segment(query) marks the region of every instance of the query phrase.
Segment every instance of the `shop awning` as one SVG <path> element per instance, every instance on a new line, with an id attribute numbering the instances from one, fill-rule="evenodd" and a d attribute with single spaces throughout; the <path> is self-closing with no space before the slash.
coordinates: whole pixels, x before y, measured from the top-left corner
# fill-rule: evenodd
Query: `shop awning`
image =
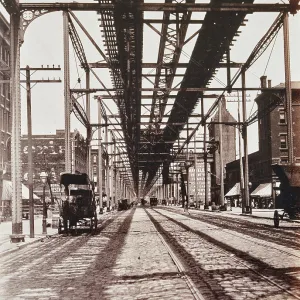
<path id="1" fill-rule="evenodd" d="M 240 195 L 240 184 L 239 182 L 235 184 L 228 192 L 225 196 L 225 197 L 229 197 L 238 196 Z"/>
<path id="2" fill-rule="evenodd" d="M 265 184 L 260 184 L 251 194 L 250 193 L 251 197 L 271 197 L 272 195 L 272 184 L 270 183 L 263 183 Z"/>
<path id="3" fill-rule="evenodd" d="M 7 180 L 3 180 L 2 201 L 3 200 L 12 200 L 12 182 Z M 29 190 L 23 183 L 22 186 L 22 199 L 29 199 Z M 39 197 L 34 194 L 33 195 L 33 199 L 40 199 Z"/>

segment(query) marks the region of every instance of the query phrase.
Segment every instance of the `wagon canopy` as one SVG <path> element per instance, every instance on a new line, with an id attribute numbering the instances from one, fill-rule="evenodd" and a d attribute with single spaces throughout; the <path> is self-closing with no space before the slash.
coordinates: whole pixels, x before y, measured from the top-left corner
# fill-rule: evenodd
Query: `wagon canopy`
<path id="1" fill-rule="evenodd" d="M 74 174 L 72 173 L 62 173 L 60 179 L 60 184 L 66 186 L 66 187 L 70 185 L 70 184 L 79 185 L 88 185 L 91 183 L 89 178 L 87 174 L 85 173 Z"/>
<path id="2" fill-rule="evenodd" d="M 282 185 L 286 186 L 295 187 L 300 187 L 300 166 L 292 164 L 293 165 L 281 165 L 275 164 L 271 166 L 274 172 L 279 179 Z"/>

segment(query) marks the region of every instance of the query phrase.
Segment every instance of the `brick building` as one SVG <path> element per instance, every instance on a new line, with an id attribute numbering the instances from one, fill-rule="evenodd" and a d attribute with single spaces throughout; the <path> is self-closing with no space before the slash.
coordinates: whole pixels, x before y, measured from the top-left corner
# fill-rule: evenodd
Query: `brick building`
<path id="1" fill-rule="evenodd" d="M 33 166 L 34 186 L 34 192 L 38 195 L 40 195 L 42 190 L 40 180 L 40 174 L 43 170 L 51 174 L 51 183 L 59 183 L 60 177 L 60 173 L 65 172 L 65 130 L 56 130 L 56 134 L 42 135 L 33 135 L 32 138 L 33 148 L 32 146 L 33 154 L 33 160 L 34 168 Z M 86 141 L 78 131 L 73 131 L 71 135 L 72 146 L 71 150 L 72 158 L 71 157 L 72 165 L 72 172 L 87 172 L 87 145 Z M 21 139 L 22 164 L 23 180 L 24 184 L 26 184 L 28 177 L 28 140 L 27 135 L 23 135 Z"/>
<path id="2" fill-rule="evenodd" d="M 209 138 L 211 142 L 216 142 L 210 144 L 210 151 L 213 156 L 213 161 L 211 164 L 211 201 L 219 205 L 220 197 L 220 153 L 219 149 L 220 135 L 219 124 L 213 124 L 219 121 L 219 109 L 215 115 L 212 119 L 208 127 L 209 133 Z M 224 169 L 226 164 L 236 159 L 236 128 L 233 126 L 222 125 L 222 137 L 223 161 Z M 227 123 L 236 122 L 236 121 L 226 108 L 226 100 L 223 98 L 221 108 L 221 122 Z"/>
<path id="3" fill-rule="evenodd" d="M 0 12 L 0 70 L 1 68 L 0 75 L 0 174 L 5 173 L 10 156 L 10 150 L 11 128 L 11 108 L 10 95 L 9 74 L 8 70 L 10 62 L 9 61 L 10 57 L 9 52 L 10 48 L 9 29 L 9 24 Z"/>
<path id="4" fill-rule="evenodd" d="M 255 99 L 258 107 L 258 120 L 259 150 L 253 153 L 248 156 L 249 166 L 249 181 L 251 184 L 250 194 L 254 197 L 258 197 L 260 201 L 264 201 L 264 198 L 272 199 L 272 202 L 276 204 L 276 208 L 282 206 L 278 201 L 273 188 L 276 184 L 276 179 L 272 170 L 272 164 L 288 165 L 288 147 L 286 114 L 284 105 L 285 101 L 285 96 L 284 83 L 274 87 L 274 92 L 264 91 Z M 297 133 L 300 127 L 300 82 L 292 82 L 292 117 L 294 137 L 294 160 L 296 165 L 300 165 L 300 137 Z M 228 187 L 233 187 L 236 183 L 240 181 L 240 175 L 239 160 L 226 164 L 226 180 Z M 261 79 L 261 84 L 262 88 L 267 87 L 267 79 L 264 75 Z M 259 206 L 266 207 L 261 202 Z M 268 87 L 271 87 L 271 83 L 269 80 Z M 268 183 L 268 189 L 265 188 Z"/>
<path id="5" fill-rule="evenodd" d="M 2 201 L 4 180 L 7 179 L 9 168 L 8 163 L 10 159 L 11 128 L 11 110 L 10 93 L 9 76 L 10 54 L 9 55 L 10 47 L 10 38 L 9 31 L 10 27 L 9 24 L 5 18 L 0 12 L 0 77 L 0 211 L 2 212 L 3 208 L 6 204 L 4 200 Z"/>
<path id="6" fill-rule="evenodd" d="M 98 149 L 92 149 L 91 152 L 91 160 L 92 166 L 91 170 L 92 174 L 92 178 L 95 184 L 95 191 L 98 195 L 99 191 L 98 176 L 99 176 L 98 171 L 99 167 L 97 166 L 99 165 L 98 158 Z M 105 177 L 106 169 L 105 171 L 106 161 L 106 152 L 103 152 L 102 161 L 102 191 L 105 192 Z"/>

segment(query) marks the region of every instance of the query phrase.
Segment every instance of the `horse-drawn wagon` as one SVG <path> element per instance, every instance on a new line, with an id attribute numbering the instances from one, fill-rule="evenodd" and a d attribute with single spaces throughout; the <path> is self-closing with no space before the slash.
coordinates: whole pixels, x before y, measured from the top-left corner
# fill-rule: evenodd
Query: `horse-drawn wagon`
<path id="1" fill-rule="evenodd" d="M 90 180 L 87 174 L 83 173 L 76 174 L 68 173 L 63 173 L 61 176 L 60 184 L 63 189 L 61 200 L 60 213 L 60 218 L 58 228 L 58 233 L 67 232 L 74 232 L 76 233 L 78 229 L 83 229 L 88 230 L 91 232 L 95 231 L 97 227 L 97 220 L 96 205 L 94 189 L 94 184 Z"/>

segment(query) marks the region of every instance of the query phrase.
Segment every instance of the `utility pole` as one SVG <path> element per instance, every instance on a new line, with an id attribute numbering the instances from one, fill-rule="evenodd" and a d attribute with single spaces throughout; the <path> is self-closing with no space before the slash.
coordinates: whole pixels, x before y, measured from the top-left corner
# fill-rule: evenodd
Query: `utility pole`
<path id="1" fill-rule="evenodd" d="M 241 135 L 243 131 L 243 126 L 239 125 L 238 127 L 239 131 L 238 135 L 239 147 L 239 154 L 240 172 L 240 193 L 242 200 L 242 211 L 244 214 L 244 201 L 245 197 L 244 188 L 244 173 L 243 169 L 242 152 L 242 144 Z M 238 122 L 240 122 L 240 108 L 239 95 L 238 98 Z"/>
<path id="2" fill-rule="evenodd" d="M 248 156 L 248 152 L 247 131 L 247 127 L 245 123 L 246 121 L 247 116 L 246 111 L 246 101 L 245 80 L 245 72 L 243 72 L 242 75 L 242 98 L 243 118 L 243 123 L 244 121 L 243 128 L 244 149 L 244 189 L 245 197 L 244 201 L 245 205 L 245 213 L 250 214 L 251 214 L 250 200 L 249 197 L 249 175 Z"/>
<path id="3" fill-rule="evenodd" d="M 288 152 L 288 160 L 289 164 L 293 164 L 294 162 L 293 132 L 292 109 L 292 96 L 291 85 L 290 62 L 290 56 L 289 33 L 289 23 L 288 19 L 289 17 L 288 13 L 285 13 L 284 16 L 283 26 L 284 40 L 284 56 L 285 74 L 285 78 L 286 100 L 286 105 L 285 109 L 286 109 L 287 120 Z"/>
<path id="4" fill-rule="evenodd" d="M 56 79 L 50 80 L 51 79 L 45 80 L 44 79 L 38 80 L 31 80 L 31 71 L 35 71 L 34 72 L 43 70 L 52 71 L 62 70 L 60 67 L 56 68 L 49 68 L 47 65 L 47 68 L 30 68 L 27 64 L 26 68 L 20 68 L 26 71 L 26 80 L 27 102 L 27 115 L 28 137 L 28 176 L 29 198 L 29 208 L 30 230 L 30 238 L 34 238 L 34 210 L 33 187 L 33 169 L 32 146 L 32 127 L 31 104 L 31 83 L 48 83 L 61 82 L 61 80 L 54 80 Z M 49 186 L 51 192 L 51 186 Z M 51 197 L 52 200 L 52 194 Z M 45 189 L 45 184 L 44 187 Z"/>

